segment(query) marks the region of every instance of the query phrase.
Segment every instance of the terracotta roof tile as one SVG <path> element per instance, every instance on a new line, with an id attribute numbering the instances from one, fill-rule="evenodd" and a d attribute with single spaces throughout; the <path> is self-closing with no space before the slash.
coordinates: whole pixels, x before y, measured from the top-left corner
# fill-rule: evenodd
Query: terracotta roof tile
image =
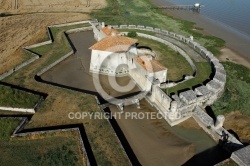
<path id="1" fill-rule="evenodd" d="M 111 36 L 113 32 L 114 33 L 117 35 L 121 33 L 115 29 L 111 27 L 104 27 L 100 29 L 102 30 L 101 31 L 108 36 Z"/>
<path id="2" fill-rule="evenodd" d="M 124 52 L 128 51 L 129 47 L 137 42 L 137 39 L 135 39 L 123 36 L 111 36 L 104 38 L 93 45 L 88 49 L 104 51 L 115 52 Z"/>
<path id="3" fill-rule="evenodd" d="M 136 61 L 136 62 L 146 70 L 151 73 L 160 71 L 164 70 L 168 69 L 167 68 L 161 65 L 158 61 L 154 59 L 150 60 L 148 57 L 144 55 L 145 56 L 139 56 L 133 59 Z"/>

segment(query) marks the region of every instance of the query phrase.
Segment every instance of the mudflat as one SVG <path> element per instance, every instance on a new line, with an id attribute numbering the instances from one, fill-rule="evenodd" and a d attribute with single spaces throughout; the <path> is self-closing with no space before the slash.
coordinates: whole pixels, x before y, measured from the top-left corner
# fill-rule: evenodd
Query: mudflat
<path id="1" fill-rule="evenodd" d="M 150 112 L 155 112 L 154 108 L 152 108 L 145 100 L 141 100 L 141 108 L 139 109 L 134 105 L 126 106 L 123 113 L 120 118 L 117 118 L 117 122 L 119 126 L 124 134 L 132 149 L 140 163 L 144 166 L 159 165 L 181 165 L 191 158 L 195 153 L 195 146 L 191 143 L 184 140 L 178 137 L 166 128 L 167 122 L 163 119 L 146 119 L 148 118 L 137 119 L 126 116 L 126 112 L 130 113 L 133 112 L 143 112 L 141 113 Z M 119 111 L 116 106 L 110 106 L 110 111 L 114 114 Z"/>

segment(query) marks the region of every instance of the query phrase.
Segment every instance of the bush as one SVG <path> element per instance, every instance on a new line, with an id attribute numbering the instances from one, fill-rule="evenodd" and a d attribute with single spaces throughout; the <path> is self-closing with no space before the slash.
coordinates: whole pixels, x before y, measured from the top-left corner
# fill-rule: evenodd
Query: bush
<path id="1" fill-rule="evenodd" d="M 130 37 L 136 37 L 137 35 L 138 34 L 134 31 L 130 31 L 132 32 L 128 32 L 127 36 Z"/>

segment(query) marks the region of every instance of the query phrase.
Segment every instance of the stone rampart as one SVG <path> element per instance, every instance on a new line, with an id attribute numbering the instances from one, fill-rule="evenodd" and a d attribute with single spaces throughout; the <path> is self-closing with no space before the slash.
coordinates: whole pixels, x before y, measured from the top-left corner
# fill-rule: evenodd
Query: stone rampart
<path id="1" fill-rule="evenodd" d="M 211 92 L 210 97 L 211 97 L 209 101 L 207 96 L 200 96 L 197 98 L 198 103 L 201 103 L 201 101 L 208 100 L 205 105 L 210 105 L 214 103 L 217 99 L 223 93 L 226 80 L 226 73 L 224 69 L 223 65 L 221 65 L 216 57 L 214 57 L 212 53 L 198 43 L 197 43 L 189 38 L 185 38 L 184 36 L 170 32 L 166 30 L 162 30 L 158 28 L 149 27 L 145 27 L 141 25 L 137 25 L 135 29 L 137 29 L 151 31 L 165 35 L 169 36 L 176 39 L 177 40 L 184 42 L 189 45 L 189 46 L 195 50 L 200 53 L 201 56 L 208 60 L 211 64 L 211 65 L 215 72 L 215 74 L 211 81 L 206 84 L 206 86 Z M 189 63 L 196 72 L 196 68 L 191 59 L 183 50 L 177 47 L 173 44 L 167 41 L 160 38 L 154 36 L 141 33 L 137 33 L 138 35 L 139 36 L 155 40 L 162 43 L 167 45 L 173 49 L 173 50 L 177 51 L 183 56 L 184 56 Z M 165 84 L 162 84 L 161 87 L 171 87 L 176 85 L 178 84 L 173 84 L 169 85 Z M 129 26 L 125 25 L 123 25 L 118 27 L 121 29 L 125 29 Z M 130 25 L 130 29 L 132 29 L 131 27 Z"/>

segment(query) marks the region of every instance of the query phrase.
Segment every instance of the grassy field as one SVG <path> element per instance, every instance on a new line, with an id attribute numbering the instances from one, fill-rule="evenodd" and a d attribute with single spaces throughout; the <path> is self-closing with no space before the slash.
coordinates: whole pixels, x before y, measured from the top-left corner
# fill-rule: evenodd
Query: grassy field
<path id="1" fill-rule="evenodd" d="M 205 47 L 216 55 L 219 55 L 220 53 L 219 49 L 224 45 L 225 41 L 213 36 L 208 36 L 200 33 L 201 29 L 198 27 L 196 27 L 194 23 L 179 19 L 177 19 L 167 15 L 162 11 L 158 9 L 150 9 L 150 7 L 154 5 L 148 0 L 128 0 L 124 1 L 118 0 L 107 0 L 108 4 L 107 8 L 102 9 L 97 12 L 96 11 L 91 14 L 93 18 L 96 18 L 101 21 L 103 21 L 107 24 L 112 25 L 120 24 L 119 25 L 125 24 L 130 25 L 134 24 L 137 25 L 151 26 L 175 32 L 183 35 L 187 37 L 191 35 L 194 36 L 195 41 L 197 41 L 201 44 L 205 46 Z"/>
<path id="2" fill-rule="evenodd" d="M 186 88 L 192 89 L 192 87 L 197 85 L 201 84 L 208 79 L 209 79 L 210 74 L 212 73 L 211 69 L 211 65 L 207 62 L 195 62 L 195 65 L 197 69 L 197 74 L 195 78 L 189 80 L 179 84 L 178 85 L 171 88 L 164 89 L 164 90 L 168 95 L 172 93 L 178 93 L 179 90 L 188 89 Z"/>
<path id="3" fill-rule="evenodd" d="M 139 46 L 147 46 L 151 48 L 152 50 L 156 52 L 157 56 L 157 58 L 162 65 L 166 67 L 167 67 L 168 71 L 167 70 L 168 79 L 172 81 L 177 81 L 182 79 L 184 75 L 192 75 L 193 73 L 193 71 L 191 67 L 184 57 L 180 54 L 167 46 L 159 42 L 141 37 L 136 37 L 138 40 Z"/>
<path id="4" fill-rule="evenodd" d="M 79 142 L 75 138 L 76 133 L 71 132 L 67 133 L 62 133 L 58 135 L 51 137 L 50 136 L 41 138 L 38 137 L 34 139 L 29 138 L 20 140 L 13 139 L 9 139 L 11 134 L 20 122 L 21 121 L 16 119 L 10 118 L 0 118 L 0 125 L 1 126 L 0 133 L 0 166 L 19 165 L 21 163 L 28 166 L 37 165 L 86 165 L 83 160 L 80 153 L 81 153 L 79 148 L 80 146 Z"/>
<path id="5" fill-rule="evenodd" d="M 9 140 L 11 135 L 17 126 L 20 124 L 21 120 L 12 118 L 0 118 L 0 141 Z"/>
<path id="6" fill-rule="evenodd" d="M 224 93 L 223 96 L 212 105 L 212 108 L 217 115 L 220 114 L 225 114 L 234 111 L 240 111 L 242 114 L 250 116 L 250 109 L 249 111 L 250 105 L 250 70 L 244 66 L 235 64 L 230 62 L 222 62 L 223 66 L 224 66 L 227 73 L 227 80 Z"/>
<path id="7" fill-rule="evenodd" d="M 0 86 L 0 106 L 12 107 L 27 108 L 34 108 L 35 104 L 39 101 L 40 97 L 40 96 L 29 93 L 15 89 L 13 89 L 9 87 L 1 85 Z"/>
<path id="8" fill-rule="evenodd" d="M 58 28 L 52 32 L 54 35 L 55 42 L 49 46 L 40 47 L 34 50 L 42 55 L 40 59 L 14 73 L 3 81 L 16 85 L 25 87 L 48 94 L 48 96 L 36 113 L 33 116 L 30 122 L 25 128 L 29 128 L 51 126 L 71 124 L 82 123 L 85 127 L 88 138 L 94 154 L 98 165 L 129 165 L 129 161 L 124 151 L 109 122 L 105 119 L 95 120 L 87 118 L 83 119 L 69 119 L 67 115 L 71 112 L 101 112 L 97 106 L 94 96 L 49 85 L 35 81 L 34 77 L 42 68 L 56 60 L 68 52 L 68 49 L 62 49 L 66 52 L 61 52 L 60 48 L 68 45 L 67 42 L 61 42 L 65 44 L 60 44 L 60 40 L 65 40 L 63 31 L 72 28 L 76 28 L 80 26 L 70 26 Z"/>

